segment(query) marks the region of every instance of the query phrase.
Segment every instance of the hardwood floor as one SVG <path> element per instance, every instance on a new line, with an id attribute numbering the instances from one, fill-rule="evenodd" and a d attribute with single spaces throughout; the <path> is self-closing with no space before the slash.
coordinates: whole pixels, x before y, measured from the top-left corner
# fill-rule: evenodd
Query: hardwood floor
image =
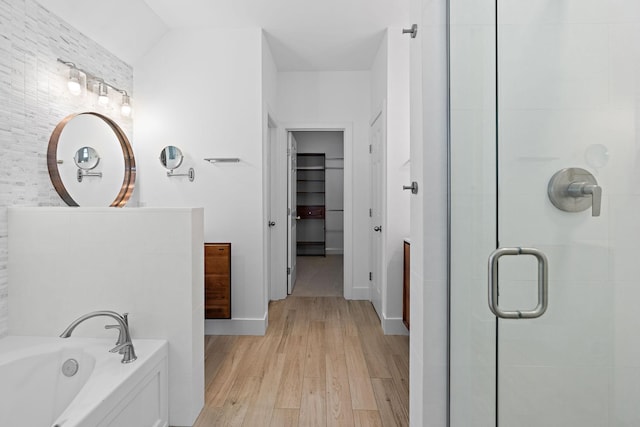
<path id="1" fill-rule="evenodd" d="M 205 406 L 194 427 L 225 426 L 272 427 L 301 426 L 372 426 L 377 427 L 408 426 L 409 382 L 409 347 L 408 336 L 384 336 L 378 318 L 368 301 L 348 301 L 341 297 L 290 297 L 285 300 L 270 302 L 269 327 L 265 336 L 206 336 L 205 341 Z"/>

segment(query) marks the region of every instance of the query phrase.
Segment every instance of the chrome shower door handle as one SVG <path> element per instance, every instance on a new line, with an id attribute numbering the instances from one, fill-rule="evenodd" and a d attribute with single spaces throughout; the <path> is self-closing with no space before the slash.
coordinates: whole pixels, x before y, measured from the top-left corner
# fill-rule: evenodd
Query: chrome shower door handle
<path id="1" fill-rule="evenodd" d="M 488 297 L 490 310 L 499 318 L 512 319 L 530 319 L 537 318 L 543 315 L 547 309 L 548 305 L 548 262 L 547 258 L 543 252 L 534 248 L 508 247 L 497 249 L 490 254 L 488 265 L 489 275 L 488 279 L 489 285 L 489 290 Z M 504 255 L 531 255 L 537 258 L 538 264 L 538 302 L 535 308 L 531 310 L 504 310 L 499 306 L 498 299 L 498 278 L 497 274 L 498 266 L 498 259 Z"/>

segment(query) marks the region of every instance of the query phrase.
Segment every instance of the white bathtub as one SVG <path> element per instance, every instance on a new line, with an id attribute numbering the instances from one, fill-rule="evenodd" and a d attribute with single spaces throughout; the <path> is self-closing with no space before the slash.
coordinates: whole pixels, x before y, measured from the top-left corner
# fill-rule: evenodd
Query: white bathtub
<path id="1" fill-rule="evenodd" d="M 107 351 L 114 347 L 114 341 L 109 339 L 73 338 L 51 338 L 10 336 L 0 339 L 0 426 L 25 427 L 96 427 L 100 426 L 135 427 L 164 427 L 168 426 L 167 375 L 168 344 L 162 340 L 133 340 L 138 359 L 132 363 L 121 364 L 122 356 Z M 60 368 L 67 359 L 75 359 L 78 363 L 77 373 L 70 377 L 64 376 Z"/>

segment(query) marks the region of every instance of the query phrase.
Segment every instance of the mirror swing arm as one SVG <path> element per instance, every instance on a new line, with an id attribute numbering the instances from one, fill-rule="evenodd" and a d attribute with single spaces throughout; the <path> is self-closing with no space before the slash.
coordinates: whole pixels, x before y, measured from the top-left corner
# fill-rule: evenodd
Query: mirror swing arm
<path id="1" fill-rule="evenodd" d="M 80 168 L 78 168 L 77 173 L 77 180 L 78 182 L 82 182 L 84 177 L 102 177 L 102 172 L 96 172 L 86 171 Z"/>
<path id="2" fill-rule="evenodd" d="M 195 178 L 195 172 L 193 167 L 192 167 L 190 168 L 189 168 L 187 173 L 182 173 L 180 174 L 174 173 L 174 169 L 167 171 L 167 177 L 181 177 L 186 176 L 190 180 L 188 181 L 193 182 Z"/>

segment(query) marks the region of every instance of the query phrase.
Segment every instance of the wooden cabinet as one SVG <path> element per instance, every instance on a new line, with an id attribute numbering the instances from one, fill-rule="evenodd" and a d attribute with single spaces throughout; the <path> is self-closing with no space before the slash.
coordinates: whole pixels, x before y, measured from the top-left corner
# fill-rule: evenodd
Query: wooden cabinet
<path id="1" fill-rule="evenodd" d="M 205 243 L 204 253 L 205 279 L 205 296 L 204 300 L 205 312 L 205 318 L 210 319 L 227 319 L 231 318 L 231 243 Z"/>
<path id="2" fill-rule="evenodd" d="M 409 330 L 410 308 L 410 243 L 406 241 L 404 243 L 403 282 L 403 322 Z"/>

